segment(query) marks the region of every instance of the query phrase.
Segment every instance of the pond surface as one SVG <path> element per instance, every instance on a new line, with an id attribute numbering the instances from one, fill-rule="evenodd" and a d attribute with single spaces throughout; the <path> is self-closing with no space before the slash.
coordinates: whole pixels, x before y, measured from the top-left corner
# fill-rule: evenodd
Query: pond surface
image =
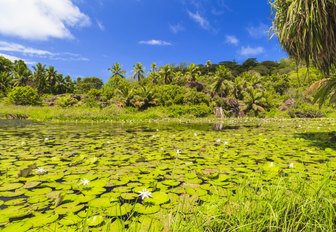
<path id="1" fill-rule="evenodd" d="M 327 171 L 332 171 L 336 165 L 335 137 L 336 121 L 331 119 L 307 120 L 233 119 L 216 124 L 196 123 L 157 123 L 145 124 L 135 123 L 113 124 L 46 124 L 21 121 L 0 121 L 0 226 L 10 231 L 32 231 L 53 226 L 75 231 L 83 220 L 87 219 L 87 226 L 98 231 L 109 222 L 114 229 L 128 224 L 120 223 L 134 218 L 131 223 L 146 223 L 146 218 L 156 218 L 149 223 L 158 230 L 162 230 L 163 225 L 156 215 L 175 209 L 182 199 L 187 202 L 189 207 L 180 209 L 187 213 L 190 208 L 219 197 L 229 197 L 235 194 L 236 188 L 244 183 L 253 188 L 257 181 L 267 185 L 276 184 L 278 179 L 295 175 L 303 176 L 309 181 L 319 181 Z"/>

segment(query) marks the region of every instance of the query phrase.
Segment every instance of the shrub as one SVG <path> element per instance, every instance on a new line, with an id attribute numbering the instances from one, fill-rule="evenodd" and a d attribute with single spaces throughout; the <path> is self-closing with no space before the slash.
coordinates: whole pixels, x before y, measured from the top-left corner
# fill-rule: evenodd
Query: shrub
<path id="1" fill-rule="evenodd" d="M 78 103 L 78 100 L 72 96 L 70 95 L 64 95 L 66 96 L 62 96 L 58 98 L 57 99 L 55 102 L 57 106 L 64 107 L 68 107 L 73 106 Z"/>
<path id="2" fill-rule="evenodd" d="M 33 88 L 29 86 L 24 86 L 26 87 L 16 87 L 12 89 L 8 95 L 8 98 L 11 103 L 17 105 L 36 105 L 40 104 L 40 98 L 36 89 L 33 89 Z"/>
<path id="3" fill-rule="evenodd" d="M 170 106 L 176 104 L 183 104 L 184 96 L 187 90 L 186 88 L 180 86 L 174 85 L 165 85 L 158 87 L 156 91 L 159 93 L 159 105 L 166 106 Z"/>
<path id="4" fill-rule="evenodd" d="M 188 89 L 187 93 L 185 95 L 183 100 L 185 104 L 193 105 L 206 104 L 208 107 L 210 103 L 210 97 L 206 94 L 202 92 L 197 92 L 197 90 L 195 89 Z"/>
<path id="5" fill-rule="evenodd" d="M 202 104 L 198 105 L 174 105 L 167 108 L 169 117 L 178 117 L 186 115 L 191 115 L 197 117 L 205 117 L 211 114 L 212 113 L 212 109 L 208 106 L 205 104 Z"/>

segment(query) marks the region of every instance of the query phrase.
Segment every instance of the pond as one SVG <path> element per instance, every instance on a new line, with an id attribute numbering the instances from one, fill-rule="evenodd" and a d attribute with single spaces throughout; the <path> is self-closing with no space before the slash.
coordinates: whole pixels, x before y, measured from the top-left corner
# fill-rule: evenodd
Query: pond
<path id="1" fill-rule="evenodd" d="M 192 212 L 193 208 L 220 198 L 228 198 L 235 195 L 239 186 L 244 185 L 255 189 L 277 183 L 280 178 L 289 178 L 293 176 L 302 176 L 308 181 L 318 181 L 336 165 L 335 141 L 336 120 L 330 119 L 307 120 L 303 119 L 292 120 L 284 119 L 229 119 L 217 124 L 180 122 L 172 123 L 153 122 L 149 124 L 137 123 L 68 124 L 36 123 L 21 121 L 0 121 L 0 227 L 5 231 L 37 231 L 41 228 L 56 228 L 60 231 L 75 231 L 85 227 L 99 231 L 108 226 L 118 232 L 117 228 L 144 228 L 151 227 L 153 231 L 160 231 L 168 226 L 163 217 L 178 209 L 187 214 Z"/>

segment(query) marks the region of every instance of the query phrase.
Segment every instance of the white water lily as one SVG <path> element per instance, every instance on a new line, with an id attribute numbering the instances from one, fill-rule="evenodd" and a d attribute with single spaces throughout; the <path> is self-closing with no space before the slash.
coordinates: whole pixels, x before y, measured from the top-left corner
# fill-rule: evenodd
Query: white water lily
<path id="1" fill-rule="evenodd" d="M 49 139 L 47 136 L 44 140 L 44 141 L 48 141 Z"/>
<path id="2" fill-rule="evenodd" d="M 46 172 L 46 170 L 42 167 L 38 167 L 36 170 L 37 173 L 42 174 Z"/>
<path id="3" fill-rule="evenodd" d="M 224 141 L 224 145 L 228 145 L 229 144 L 228 141 Z"/>
<path id="4" fill-rule="evenodd" d="M 139 197 L 141 197 L 143 201 L 145 198 L 149 198 L 152 197 L 152 193 L 145 188 L 143 189 L 142 190 L 142 191 L 137 192 L 139 193 Z"/>
<path id="5" fill-rule="evenodd" d="M 289 168 L 294 168 L 294 164 L 292 163 L 290 163 L 289 166 Z"/>
<path id="6" fill-rule="evenodd" d="M 22 140 L 21 145 L 26 145 L 26 143 L 27 142 L 23 141 Z"/>
<path id="7" fill-rule="evenodd" d="M 181 152 L 178 148 L 176 151 L 177 154 L 181 154 Z"/>
<path id="8" fill-rule="evenodd" d="M 221 139 L 216 139 L 216 143 L 220 143 L 221 141 Z"/>
<path id="9" fill-rule="evenodd" d="M 197 136 L 199 135 L 196 133 L 194 133 L 195 138 Z"/>
<path id="10" fill-rule="evenodd" d="M 274 167 L 274 163 L 272 162 L 270 162 L 270 167 Z"/>
<path id="11" fill-rule="evenodd" d="M 80 184 L 84 186 L 88 185 L 90 182 L 88 179 L 85 178 L 80 180 Z"/>

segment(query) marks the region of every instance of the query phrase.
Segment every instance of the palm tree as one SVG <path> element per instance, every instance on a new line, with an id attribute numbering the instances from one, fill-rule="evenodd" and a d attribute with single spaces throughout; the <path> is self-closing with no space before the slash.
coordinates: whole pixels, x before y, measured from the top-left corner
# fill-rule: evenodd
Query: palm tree
<path id="1" fill-rule="evenodd" d="M 113 64 L 110 68 L 107 69 L 112 72 L 112 77 L 118 76 L 124 78 L 125 78 L 126 71 L 122 69 L 122 66 L 118 63 Z"/>
<path id="2" fill-rule="evenodd" d="M 264 92 L 261 91 L 253 88 L 254 87 L 248 87 L 244 93 L 244 102 L 246 105 L 245 110 L 246 112 L 253 111 L 255 116 L 258 116 L 260 112 L 264 112 L 268 104 L 267 101 L 266 97 L 264 96 Z"/>
<path id="3" fill-rule="evenodd" d="M 33 67 L 34 71 L 33 76 L 34 85 L 37 89 L 39 94 L 45 92 L 47 84 L 46 79 L 46 66 L 40 63 L 38 63 Z"/>
<path id="4" fill-rule="evenodd" d="M 172 69 L 170 65 L 165 65 L 160 69 L 160 73 L 164 80 L 165 85 L 166 84 L 170 84 L 172 82 L 173 78 L 173 73 Z"/>
<path id="5" fill-rule="evenodd" d="M 0 97 L 3 93 L 3 95 L 6 95 L 9 90 L 12 86 L 13 82 L 13 80 L 9 73 L 7 72 L 1 72 L 0 70 Z"/>
<path id="6" fill-rule="evenodd" d="M 196 81 L 197 77 L 202 73 L 199 71 L 199 67 L 198 66 L 194 64 L 190 64 L 187 68 L 187 74 L 186 74 L 188 79 L 191 81 Z"/>
<path id="7" fill-rule="evenodd" d="M 152 73 L 156 73 L 157 71 L 157 67 L 156 63 L 152 63 L 151 65 L 151 69 L 150 72 Z"/>
<path id="8" fill-rule="evenodd" d="M 49 66 L 46 71 L 46 80 L 48 84 L 49 92 L 50 93 L 55 94 L 56 92 L 56 88 L 55 90 L 57 79 L 58 73 L 55 68 L 54 66 Z"/>
<path id="9" fill-rule="evenodd" d="M 212 64 L 211 60 L 207 60 L 206 65 L 205 65 L 207 69 L 208 74 L 209 74 L 212 66 Z"/>
<path id="10" fill-rule="evenodd" d="M 143 65 L 139 62 L 137 63 L 133 66 L 133 77 L 134 79 L 138 79 L 138 81 L 139 81 L 146 76 L 144 76 L 145 74 L 145 73 Z"/>
<path id="11" fill-rule="evenodd" d="M 24 86 L 29 84 L 32 85 L 32 79 L 31 81 L 32 74 L 28 67 L 27 66 L 24 61 L 20 60 L 16 60 L 14 63 L 13 69 L 12 73 L 14 80 L 16 86 Z"/>
<path id="12" fill-rule="evenodd" d="M 317 90 L 313 88 L 320 88 L 319 94 L 315 95 L 315 100 L 320 99 L 320 103 L 325 101 L 330 96 L 330 91 L 334 90 L 333 84 L 335 77 L 330 77 L 330 72 L 336 65 L 336 0 L 320 0 L 316 1 L 300 0 L 271 0 L 272 7 L 275 11 L 273 23 L 273 30 L 279 39 L 280 43 L 290 56 L 299 61 L 303 60 L 308 67 L 310 62 L 324 73 L 328 79 L 323 80 L 318 83 L 312 85 L 310 90 Z"/>

